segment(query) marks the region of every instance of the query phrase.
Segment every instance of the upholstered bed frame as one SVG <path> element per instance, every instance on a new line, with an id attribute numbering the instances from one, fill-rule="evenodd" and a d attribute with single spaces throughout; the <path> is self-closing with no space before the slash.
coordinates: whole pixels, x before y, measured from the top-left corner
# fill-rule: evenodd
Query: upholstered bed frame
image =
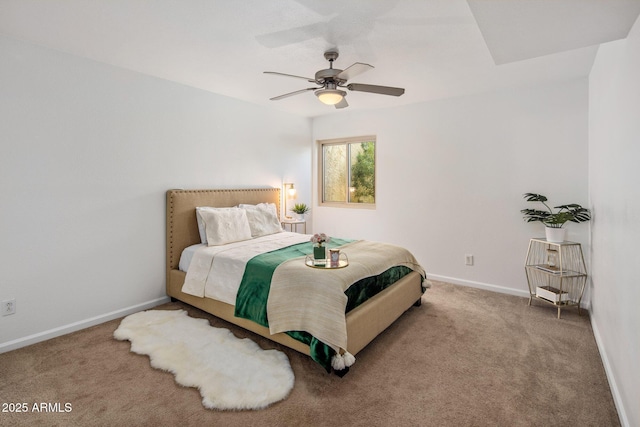
<path id="1" fill-rule="evenodd" d="M 280 213 L 280 188 L 258 188 L 254 189 L 189 190 L 168 190 L 166 196 L 166 287 L 167 295 L 181 301 L 305 354 L 310 355 L 310 348 L 283 333 L 271 335 L 269 329 L 248 320 L 234 317 L 234 306 L 208 298 L 200 298 L 181 292 L 186 274 L 178 269 L 181 253 L 187 247 L 200 242 L 195 213 L 195 208 L 199 206 L 228 207 L 240 204 L 274 203 Z M 348 351 L 355 355 L 413 305 L 420 302 L 422 294 L 421 276 L 413 271 L 391 286 L 347 314 L 347 323 Z"/>

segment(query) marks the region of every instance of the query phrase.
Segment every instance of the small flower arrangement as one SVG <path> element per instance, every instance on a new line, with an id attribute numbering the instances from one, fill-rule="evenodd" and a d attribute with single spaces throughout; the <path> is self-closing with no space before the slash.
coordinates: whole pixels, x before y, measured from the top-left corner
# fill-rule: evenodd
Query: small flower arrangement
<path id="1" fill-rule="evenodd" d="M 328 243 L 330 241 L 330 237 L 329 237 L 324 233 L 316 233 L 311 237 L 310 241 L 320 247 L 322 247 L 324 243 Z"/>

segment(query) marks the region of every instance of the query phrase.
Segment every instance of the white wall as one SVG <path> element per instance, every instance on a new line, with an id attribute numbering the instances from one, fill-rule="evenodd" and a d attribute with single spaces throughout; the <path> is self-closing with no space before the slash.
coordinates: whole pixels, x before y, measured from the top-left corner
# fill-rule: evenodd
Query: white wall
<path id="1" fill-rule="evenodd" d="M 640 426 L 640 309 L 640 286 L 636 267 L 640 266 L 640 202 L 638 186 L 640 179 L 640 33 L 640 21 L 637 20 L 627 39 L 600 46 L 590 77 L 590 128 L 589 161 L 590 197 L 594 212 L 592 227 L 592 324 L 624 426 Z"/>
<path id="2" fill-rule="evenodd" d="M 241 186 L 280 186 L 284 178 L 295 182 L 301 198 L 310 198 L 310 120 L 270 110 L 214 94 L 9 39 L 0 36 L 0 148 L 0 266 L 0 300 L 16 298 L 17 314 L 0 318 L 0 352 L 117 316 L 131 309 L 152 305 L 165 298 L 165 190 L 172 188 L 221 188 Z"/>
<path id="3" fill-rule="evenodd" d="M 313 140 L 373 134 L 377 136 L 377 210 L 340 209 L 314 206 L 313 229 L 334 235 L 394 242 L 409 248 L 426 269 L 429 276 L 456 283 L 502 291 L 524 296 L 528 294 L 523 265 L 529 238 L 544 236 L 542 224 L 525 224 L 520 213 L 527 205 L 522 196 L 526 191 L 546 194 L 555 205 L 573 202 L 587 205 L 588 81 L 582 80 L 514 89 L 371 112 L 341 114 L 313 119 Z M 569 239 L 588 244 L 588 228 L 585 224 L 569 224 Z M 474 254 L 475 266 L 464 266 L 465 254 Z M 314 171 L 314 196 L 317 204 L 317 179 Z"/>

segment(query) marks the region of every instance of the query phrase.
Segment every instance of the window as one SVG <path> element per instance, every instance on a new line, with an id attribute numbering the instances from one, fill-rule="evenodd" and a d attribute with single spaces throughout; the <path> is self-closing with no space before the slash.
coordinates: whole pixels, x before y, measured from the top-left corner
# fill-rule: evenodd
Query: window
<path id="1" fill-rule="evenodd" d="M 327 205 L 375 208 L 375 136 L 370 136 L 319 141 L 319 150 L 320 192 L 320 204 Z"/>

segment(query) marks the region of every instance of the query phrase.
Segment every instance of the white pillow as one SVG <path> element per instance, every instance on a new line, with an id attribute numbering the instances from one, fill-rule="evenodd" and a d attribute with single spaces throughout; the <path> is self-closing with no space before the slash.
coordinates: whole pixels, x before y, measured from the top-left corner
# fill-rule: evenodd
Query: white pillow
<path id="1" fill-rule="evenodd" d="M 277 219 L 277 211 L 275 203 L 260 203 L 256 205 L 250 204 L 239 204 L 238 207 L 241 208 L 247 209 L 248 208 L 256 208 L 266 210 L 272 213 Z"/>
<path id="2" fill-rule="evenodd" d="M 242 204 L 238 206 L 246 210 L 252 237 L 259 237 L 276 233 L 283 232 L 280 221 L 278 220 L 276 206 L 272 203 L 261 203 L 257 205 L 252 205 Z"/>
<path id="3" fill-rule="evenodd" d="M 201 211 L 206 210 L 212 211 L 221 210 L 236 209 L 229 207 L 222 208 L 206 207 L 196 207 L 196 217 L 200 239 L 202 244 L 207 244 L 207 240 L 206 233 L 205 223 L 200 213 Z"/>
<path id="4" fill-rule="evenodd" d="M 206 237 L 208 246 L 217 246 L 239 241 L 248 240 L 252 238 L 246 211 L 238 208 L 227 208 L 223 209 L 205 209 L 198 211 L 205 224 Z"/>

